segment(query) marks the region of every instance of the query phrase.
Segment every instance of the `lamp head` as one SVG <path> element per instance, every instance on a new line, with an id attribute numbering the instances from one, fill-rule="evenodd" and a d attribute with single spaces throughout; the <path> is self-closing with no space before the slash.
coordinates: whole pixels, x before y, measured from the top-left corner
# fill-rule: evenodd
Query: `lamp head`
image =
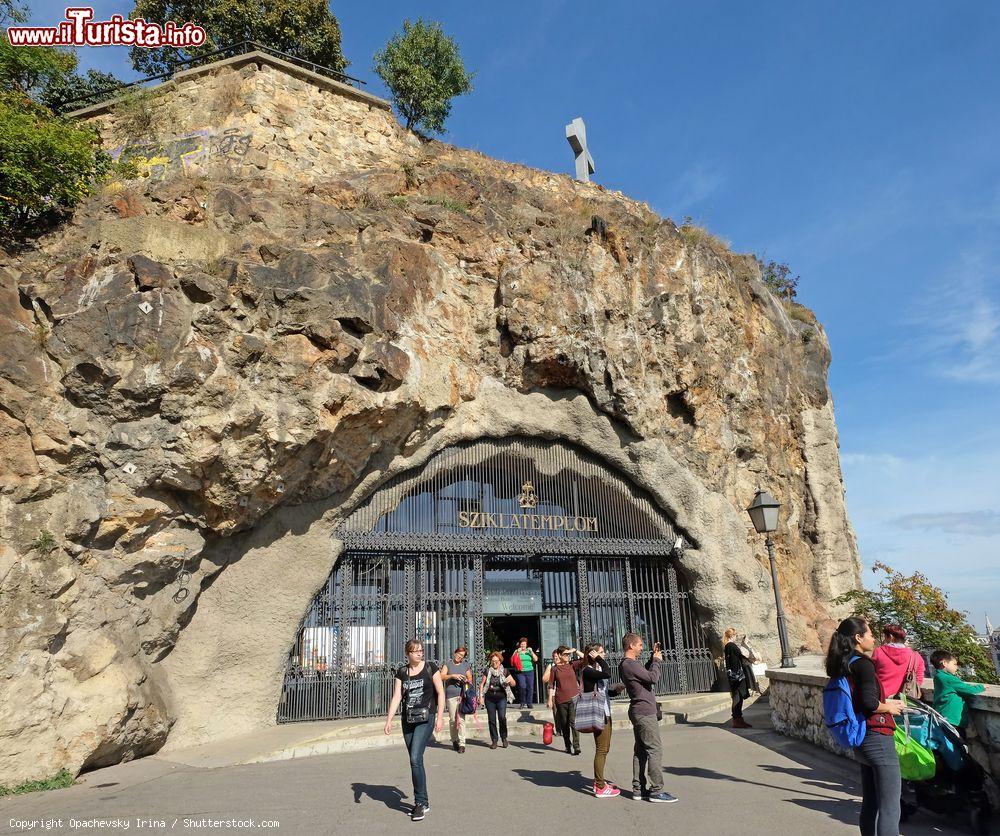
<path id="1" fill-rule="evenodd" d="M 755 529 L 759 533 L 769 533 L 777 530 L 778 518 L 778 511 L 780 504 L 770 493 L 758 488 L 753 500 L 747 510 Z"/>

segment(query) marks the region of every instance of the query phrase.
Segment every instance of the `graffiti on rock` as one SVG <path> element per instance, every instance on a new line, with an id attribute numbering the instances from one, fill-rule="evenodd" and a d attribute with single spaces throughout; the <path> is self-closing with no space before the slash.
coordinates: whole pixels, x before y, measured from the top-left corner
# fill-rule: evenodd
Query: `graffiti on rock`
<path id="1" fill-rule="evenodd" d="M 242 160 L 249 150 L 252 134 L 243 132 L 242 128 L 232 127 L 218 133 L 203 129 L 175 139 L 124 144 L 112 150 L 110 155 L 117 160 L 130 161 L 136 165 L 140 176 L 159 181 L 173 174 L 200 174 L 206 165 L 213 161 L 221 163 L 237 173 L 242 164 Z"/>

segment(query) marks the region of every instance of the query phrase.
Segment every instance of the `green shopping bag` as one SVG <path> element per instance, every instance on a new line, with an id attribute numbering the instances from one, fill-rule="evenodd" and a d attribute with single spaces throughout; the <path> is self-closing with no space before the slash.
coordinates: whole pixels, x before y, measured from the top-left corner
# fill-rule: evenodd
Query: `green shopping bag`
<path id="1" fill-rule="evenodd" d="M 916 781 L 923 781 L 934 777 L 936 769 L 934 756 L 932 752 L 919 743 L 902 728 L 897 726 L 894 733 L 894 744 L 900 763 L 901 776 L 903 780 Z"/>

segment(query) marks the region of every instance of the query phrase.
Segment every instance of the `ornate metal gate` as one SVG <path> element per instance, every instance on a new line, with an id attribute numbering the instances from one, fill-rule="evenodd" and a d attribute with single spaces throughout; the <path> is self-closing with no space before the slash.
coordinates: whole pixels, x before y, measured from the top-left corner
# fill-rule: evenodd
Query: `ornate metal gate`
<path id="1" fill-rule="evenodd" d="M 387 709 L 395 670 L 403 663 L 403 643 L 414 636 L 425 642 L 425 658 L 445 663 L 456 645 L 466 645 L 478 677 L 486 657 L 483 636 L 484 573 L 490 568 L 511 568 L 542 583 L 541 618 L 556 619 L 567 643 L 603 642 L 617 677 L 621 637 L 628 630 L 643 635 L 648 650 L 660 640 L 666 658 L 657 692 L 662 694 L 710 689 L 715 680 L 715 666 L 689 595 L 672 563 L 687 542 L 650 500 L 604 466 L 563 445 L 529 439 L 483 441 L 444 449 L 417 473 L 404 474 L 373 495 L 339 530 L 346 548 L 324 587 L 316 593 L 290 652 L 277 718 L 279 722 L 383 715 Z"/>

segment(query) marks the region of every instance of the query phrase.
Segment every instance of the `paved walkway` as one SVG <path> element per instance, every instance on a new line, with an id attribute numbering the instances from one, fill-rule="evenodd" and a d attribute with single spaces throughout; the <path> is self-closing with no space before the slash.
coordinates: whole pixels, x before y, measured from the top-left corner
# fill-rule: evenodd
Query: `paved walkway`
<path id="1" fill-rule="evenodd" d="M 596 800 L 585 791 L 592 781 L 593 740 L 585 740 L 580 758 L 526 739 L 494 751 L 478 743 L 459 756 L 448 746 L 431 746 L 426 755 L 432 810 L 421 824 L 407 820 L 411 789 L 406 754 L 402 747 L 237 766 L 202 768 L 155 757 L 92 772 L 71 788 L 0 800 L 0 833 L 109 833 L 112 822 L 129 823 L 129 833 L 186 833 L 221 832 L 304 834 L 367 834 L 430 831 L 438 833 L 544 833 L 551 834 L 671 832 L 696 835 L 807 834 L 811 836 L 857 833 L 857 767 L 852 763 L 770 731 L 766 706 L 754 707 L 746 715 L 756 728 L 738 733 L 709 721 L 665 727 L 663 731 L 666 787 L 680 798 L 677 804 L 655 805 L 626 799 Z M 616 725 L 608 765 L 609 778 L 629 788 L 631 772 L 631 731 Z M 954 832 L 942 820 L 920 813 L 902 828 L 904 836 Z M 200 822 L 237 820 L 214 828 Z M 43 821 L 62 820 L 43 831 Z M 277 827 L 261 828 L 263 821 L 275 822 Z M 33 831 L 18 823 L 37 822 Z"/>

